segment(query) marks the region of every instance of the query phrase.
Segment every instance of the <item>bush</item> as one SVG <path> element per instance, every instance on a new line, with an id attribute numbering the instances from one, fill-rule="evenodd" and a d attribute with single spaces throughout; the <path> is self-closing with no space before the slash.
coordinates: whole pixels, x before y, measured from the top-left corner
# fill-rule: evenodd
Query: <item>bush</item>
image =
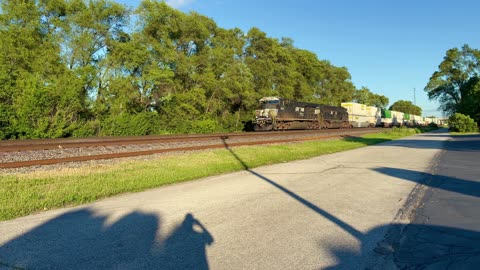
<path id="1" fill-rule="evenodd" d="M 196 120 L 184 120 L 176 118 L 171 120 L 169 124 L 168 130 L 170 130 L 177 134 L 194 134 L 209 133 L 220 132 L 224 131 L 220 125 L 213 119 Z M 164 122 L 166 121 L 168 120 L 164 120 Z"/>
<path id="2" fill-rule="evenodd" d="M 220 129 L 218 126 L 216 121 L 210 119 L 207 119 L 203 120 L 198 120 L 193 122 L 192 124 L 193 128 L 192 129 L 193 133 L 212 133 Z"/>
<path id="3" fill-rule="evenodd" d="M 393 127 L 390 129 L 385 129 L 383 132 L 383 133 L 388 134 L 395 134 L 407 136 L 416 134 L 420 131 L 417 129 L 411 128 L 405 127 L 407 126 L 403 126 L 401 127 Z"/>
<path id="4" fill-rule="evenodd" d="M 159 118 L 157 113 L 153 112 L 144 112 L 136 114 L 130 114 L 124 113 L 116 115 L 111 115 L 104 119 L 101 124 L 100 136 L 137 136 L 153 134 L 157 134 L 159 131 L 160 123 Z"/>
<path id="5" fill-rule="evenodd" d="M 450 127 L 450 131 L 465 133 L 470 132 L 477 132 L 478 130 L 477 125 L 473 119 L 466 115 L 465 115 L 459 113 L 455 113 L 454 115 L 449 118 L 448 122 Z"/>
<path id="6" fill-rule="evenodd" d="M 85 122 L 81 121 L 78 122 L 73 130 L 72 135 L 74 137 L 88 137 L 97 136 L 100 125 L 98 121 L 94 121 L 90 120 Z"/>

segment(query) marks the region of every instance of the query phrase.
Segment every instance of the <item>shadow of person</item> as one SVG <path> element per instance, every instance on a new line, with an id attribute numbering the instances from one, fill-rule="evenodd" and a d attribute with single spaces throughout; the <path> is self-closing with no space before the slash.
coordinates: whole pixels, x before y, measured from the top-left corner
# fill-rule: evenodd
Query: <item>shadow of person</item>
<path id="1" fill-rule="evenodd" d="M 211 245 L 214 241 L 213 237 L 200 221 L 193 217 L 192 213 L 188 213 L 181 224 L 175 228 L 173 232 L 163 241 L 159 251 L 160 256 L 159 261 L 162 265 L 161 269 L 190 269 L 205 270 L 209 268 L 206 251 L 206 246 Z"/>
<path id="2" fill-rule="evenodd" d="M 191 214 L 187 214 L 181 224 L 175 229 L 171 235 L 165 236 L 165 241 L 160 241 L 160 218 L 156 215 L 144 213 L 136 211 L 128 214 L 113 222 L 107 216 L 98 214 L 88 208 L 63 214 L 0 246 L 0 268 L 5 267 L 13 269 L 209 269 L 206 254 L 206 245 L 213 244 L 213 237 L 203 225 Z"/>
<path id="3" fill-rule="evenodd" d="M 108 225 L 106 216 L 99 215 L 88 209 L 83 209 L 63 214 L 0 246 L 0 262 L 13 268 L 38 269 L 99 269 L 124 268 L 138 260 L 145 258 L 151 255 L 150 249 L 155 242 L 156 233 L 159 226 L 159 221 L 156 216 L 139 212 L 133 212 L 123 217 L 115 223 Z"/>

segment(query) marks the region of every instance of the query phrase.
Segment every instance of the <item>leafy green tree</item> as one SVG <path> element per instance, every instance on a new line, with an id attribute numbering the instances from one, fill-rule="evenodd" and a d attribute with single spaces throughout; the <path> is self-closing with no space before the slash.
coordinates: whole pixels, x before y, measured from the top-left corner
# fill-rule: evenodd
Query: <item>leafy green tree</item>
<path id="1" fill-rule="evenodd" d="M 57 1 L 59 6 L 56 10 L 52 2 L 39 1 L 3 1 L 1 7 L 0 24 L 4 26 L 0 29 L 0 49 L 3 53 L 0 57 L 0 68 L 1 110 L 6 113 L 0 119 L 3 138 L 30 138 L 61 137 L 70 135 L 74 125 L 81 118 L 82 108 L 82 95 L 77 92 L 75 87 L 79 85 L 75 76 L 67 70 L 60 57 L 61 46 L 58 42 L 57 29 L 53 22 L 60 21 L 64 18 L 61 1 Z"/>
<path id="2" fill-rule="evenodd" d="M 422 114 L 422 109 L 418 106 L 414 105 L 411 101 L 399 100 L 398 100 L 390 106 L 389 110 L 392 110 L 406 113 L 421 116 Z"/>
<path id="3" fill-rule="evenodd" d="M 125 40 L 117 42 L 112 42 L 107 60 L 109 65 L 114 72 L 108 74 L 109 87 L 105 89 L 104 99 L 109 109 L 109 113 L 117 114 L 122 112 L 137 113 L 155 110 L 159 105 L 161 98 L 172 92 L 174 88 L 173 78 L 175 74 L 169 67 L 158 61 L 157 57 L 149 51 L 148 44 L 148 40 L 142 35 L 138 33 L 134 33 Z"/>
<path id="4" fill-rule="evenodd" d="M 320 103 L 332 105 L 339 106 L 341 102 L 351 101 L 355 90 L 355 87 L 351 81 L 351 76 L 348 71 L 346 67 L 336 67 L 332 65 L 327 61 L 320 61 L 320 71 L 321 77 L 318 83 L 318 89 L 316 92 L 319 97 Z"/>
<path id="5" fill-rule="evenodd" d="M 354 92 L 353 97 L 353 101 L 359 103 L 364 104 L 370 106 L 374 106 L 380 108 L 386 108 L 389 102 L 389 100 L 387 97 L 373 93 L 366 87 L 362 87 L 361 89 L 358 89 Z"/>
<path id="6" fill-rule="evenodd" d="M 273 48 L 275 40 L 267 37 L 266 34 L 257 28 L 253 28 L 248 31 L 246 39 L 247 41 L 245 52 L 245 61 L 253 76 L 253 83 L 255 92 L 259 98 L 263 96 L 279 96 L 281 95 L 275 85 L 273 80 L 274 72 L 274 57 Z"/>
<path id="7" fill-rule="evenodd" d="M 83 95 L 90 100 L 93 105 L 93 110 L 97 114 L 108 105 L 105 104 L 108 94 L 106 93 L 109 83 L 109 76 L 111 72 L 111 67 L 106 59 L 108 55 L 109 46 L 116 40 L 121 39 L 124 35 L 124 28 L 128 22 L 129 12 L 126 7 L 111 0 L 92 0 L 88 1 L 80 0 L 65 1 L 66 16 L 60 25 L 62 30 L 61 32 L 62 56 L 68 68 L 73 71 L 78 78 L 82 81 L 82 87 Z"/>
<path id="8" fill-rule="evenodd" d="M 234 129 L 239 129 L 242 122 L 250 120 L 251 116 L 248 112 L 251 112 L 256 104 L 257 100 L 254 90 L 253 77 L 248 67 L 243 60 L 243 49 L 245 45 L 244 33 L 239 29 L 223 30 L 225 29 L 217 29 L 216 33 L 212 40 L 212 48 L 210 51 L 210 60 L 211 72 L 215 81 L 207 91 L 207 108 L 206 113 L 211 114 L 213 118 L 218 119 L 222 126 L 229 130 Z"/>
<path id="9" fill-rule="evenodd" d="M 317 56 L 313 53 L 309 51 L 296 48 L 290 50 L 293 56 L 296 67 L 297 76 L 295 88 L 294 98 L 298 100 L 303 100 L 309 102 L 316 102 L 321 96 L 321 90 L 319 86 L 319 83 L 322 77 L 321 70 L 322 66 L 322 62 L 318 60 Z M 285 44 L 287 40 L 293 47 L 293 41 L 284 38 L 281 42 Z"/>
<path id="10" fill-rule="evenodd" d="M 371 101 L 372 106 L 375 106 L 379 108 L 386 108 L 389 103 L 389 98 L 383 95 L 374 94 L 372 102 Z"/>
<path id="11" fill-rule="evenodd" d="M 464 113 L 474 117 L 480 117 L 479 105 L 480 101 L 478 93 L 478 84 L 480 68 L 480 51 L 465 44 L 461 49 L 456 48 L 450 49 L 446 52 L 446 55 L 436 71 L 432 75 L 425 89 L 430 99 L 434 99 L 439 101 L 442 109 L 447 115 L 451 115 L 456 112 Z"/>
<path id="12" fill-rule="evenodd" d="M 464 87 L 465 89 L 469 89 L 467 95 L 463 99 L 461 103 L 456 106 L 456 111 L 464 114 L 468 115 L 478 122 L 480 122 L 480 77 L 472 77 L 467 83 Z"/>

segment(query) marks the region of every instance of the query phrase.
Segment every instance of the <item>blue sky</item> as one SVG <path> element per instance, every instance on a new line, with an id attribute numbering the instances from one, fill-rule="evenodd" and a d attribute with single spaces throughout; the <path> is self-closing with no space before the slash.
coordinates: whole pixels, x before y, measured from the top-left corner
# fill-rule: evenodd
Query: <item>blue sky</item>
<path id="1" fill-rule="evenodd" d="M 387 96 L 390 100 L 390 104 L 400 99 L 414 101 L 414 87 L 416 91 L 416 102 L 423 110 L 425 115 L 434 115 L 441 116 L 436 102 L 429 101 L 427 95 L 423 90 L 433 72 L 436 70 L 448 49 L 468 44 L 474 48 L 480 48 L 480 1 L 468 0 L 447 1 L 443 0 L 360 0 L 299 0 L 293 1 L 269 0 L 169 0 L 168 4 L 185 12 L 194 11 L 211 18 L 221 27 L 227 29 L 237 27 L 246 32 L 252 27 L 258 27 L 270 37 L 291 37 L 296 47 L 309 50 L 317 54 L 318 58 L 328 60 L 334 65 L 347 67 L 352 76 L 352 80 L 356 87 L 366 86 L 373 92 Z M 135 8 L 141 0 L 115 0 Z"/>

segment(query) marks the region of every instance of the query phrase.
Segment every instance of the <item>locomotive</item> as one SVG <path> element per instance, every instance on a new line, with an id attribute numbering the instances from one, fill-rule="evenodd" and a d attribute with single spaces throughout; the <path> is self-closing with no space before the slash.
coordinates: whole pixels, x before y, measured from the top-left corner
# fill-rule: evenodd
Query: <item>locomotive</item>
<path id="1" fill-rule="evenodd" d="M 301 102 L 274 97 L 265 97 L 260 99 L 258 108 L 255 110 L 254 131 L 285 130 L 298 129 L 313 129 L 336 128 L 352 128 L 346 108 L 333 106 L 311 103 Z"/>
<path id="2" fill-rule="evenodd" d="M 346 128 L 378 127 L 409 126 L 407 127 L 424 126 L 433 123 L 439 124 L 441 119 L 424 117 L 396 111 L 388 110 L 353 102 L 349 102 L 341 103 L 341 107 L 295 101 L 274 97 L 265 97 L 260 99 L 258 108 L 255 110 L 254 131 L 261 131 L 303 129 Z"/>

